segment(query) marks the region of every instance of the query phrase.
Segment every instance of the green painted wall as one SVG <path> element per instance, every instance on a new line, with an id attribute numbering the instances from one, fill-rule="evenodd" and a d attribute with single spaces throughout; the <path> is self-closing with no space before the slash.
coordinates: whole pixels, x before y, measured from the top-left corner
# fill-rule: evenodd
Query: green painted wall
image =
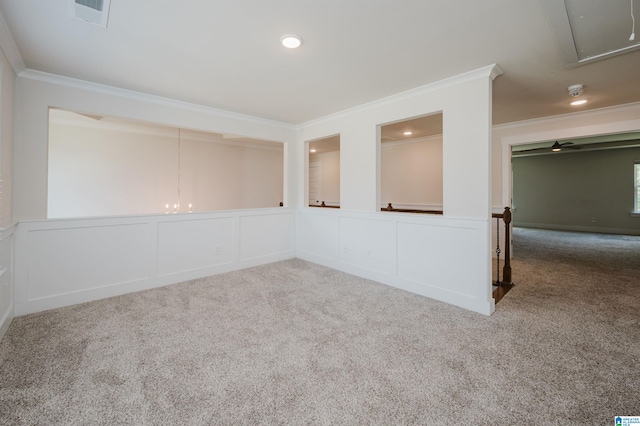
<path id="1" fill-rule="evenodd" d="M 632 216 L 634 194 L 633 177 L 634 161 L 640 160 L 640 147 L 594 151 L 565 150 L 559 153 L 513 158 L 513 187 L 514 225 L 539 228 L 640 235 L 640 216 Z"/>

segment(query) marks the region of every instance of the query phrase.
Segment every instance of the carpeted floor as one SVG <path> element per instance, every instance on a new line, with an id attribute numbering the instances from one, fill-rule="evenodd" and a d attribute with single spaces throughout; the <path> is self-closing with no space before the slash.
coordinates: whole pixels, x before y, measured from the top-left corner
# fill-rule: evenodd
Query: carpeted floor
<path id="1" fill-rule="evenodd" d="M 497 306 L 495 314 L 487 317 L 300 260 L 291 260 L 138 293 L 16 318 L 0 345 L 0 425 L 76 425 L 327 424 L 405 424 L 538 425 L 563 424 L 588 425 L 613 424 L 614 415 L 640 415 L 640 237 L 601 236 L 521 229 L 514 229 L 513 279 L 516 285 Z"/>

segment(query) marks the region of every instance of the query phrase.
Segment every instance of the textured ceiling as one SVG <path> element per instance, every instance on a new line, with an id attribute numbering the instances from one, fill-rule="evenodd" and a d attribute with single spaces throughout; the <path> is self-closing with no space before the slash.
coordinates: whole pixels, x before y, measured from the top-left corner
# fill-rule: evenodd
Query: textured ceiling
<path id="1" fill-rule="evenodd" d="M 346 0 L 112 0 L 107 29 L 69 18 L 67 0 L 0 0 L 0 7 L 27 68 L 161 96 L 283 122 L 298 124 L 497 62 L 505 73 L 494 81 L 494 124 L 577 111 L 569 106 L 568 85 L 583 83 L 588 104 L 580 109 L 595 108 L 640 101 L 640 85 L 637 80 L 640 63 L 640 50 L 567 70 L 542 0 L 370 0 L 366 1 Z M 595 35 L 613 25 L 630 34 L 630 15 L 618 11 L 610 16 L 590 16 L 587 31 Z M 281 35 L 294 32 L 304 37 L 304 44 L 298 50 L 287 50 L 278 43 Z M 606 10 L 629 10 L 629 0 L 608 0 Z M 602 3 L 602 0 L 581 0 L 581 3 Z"/>

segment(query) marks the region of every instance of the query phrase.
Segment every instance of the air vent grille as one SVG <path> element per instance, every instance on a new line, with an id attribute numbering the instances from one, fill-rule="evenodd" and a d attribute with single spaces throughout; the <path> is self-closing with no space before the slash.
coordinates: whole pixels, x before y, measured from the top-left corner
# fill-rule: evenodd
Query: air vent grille
<path id="1" fill-rule="evenodd" d="M 104 0 L 75 0 L 76 5 L 81 5 L 95 10 L 101 12 L 103 11 L 104 4 Z"/>
<path id="2" fill-rule="evenodd" d="M 68 0 L 70 17 L 89 23 L 106 28 L 109 11 L 110 1 L 112 0 Z"/>

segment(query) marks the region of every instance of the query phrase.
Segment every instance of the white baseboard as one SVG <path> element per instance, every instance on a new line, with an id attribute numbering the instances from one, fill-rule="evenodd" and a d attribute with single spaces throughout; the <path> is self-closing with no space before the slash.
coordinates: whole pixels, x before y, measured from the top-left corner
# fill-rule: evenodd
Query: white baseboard
<path id="1" fill-rule="evenodd" d="M 306 252 L 298 251 L 298 258 L 334 269 L 363 278 L 426 297 L 456 306 L 485 315 L 491 315 L 495 310 L 495 300 L 492 298 L 486 302 L 454 292 L 449 292 L 443 289 L 432 286 L 426 284 L 418 283 L 405 279 L 338 261 Z"/>
<path id="2" fill-rule="evenodd" d="M 211 267 L 188 271 L 135 281 L 122 283 L 103 287 L 87 289 L 71 293 L 61 294 L 39 299 L 31 300 L 16 305 L 15 312 L 19 316 L 43 311 L 102 299 L 179 283 L 195 279 L 253 267 L 293 258 L 295 257 L 295 250 L 231 262 Z"/>
<path id="3" fill-rule="evenodd" d="M 8 309 L 0 320 L 0 339 L 1 341 L 5 334 L 8 329 L 10 324 L 14 317 L 14 309 L 13 304 L 11 304 Z"/>

